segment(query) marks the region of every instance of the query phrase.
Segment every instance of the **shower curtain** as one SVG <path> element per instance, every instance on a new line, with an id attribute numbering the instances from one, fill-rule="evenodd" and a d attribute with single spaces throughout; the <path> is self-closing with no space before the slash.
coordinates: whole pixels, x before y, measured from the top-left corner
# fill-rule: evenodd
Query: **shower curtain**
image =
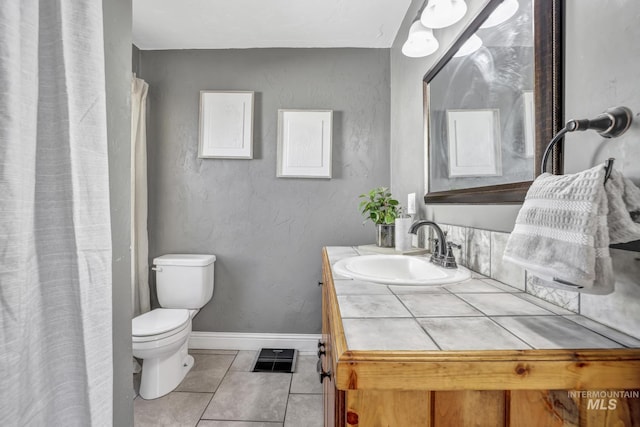
<path id="1" fill-rule="evenodd" d="M 102 3 L 94 0 L 53 1 L 47 0 L 0 1 L 0 382 L 0 426 L 111 426 L 113 401 L 111 250 L 107 151 Z"/>
<path id="2" fill-rule="evenodd" d="M 131 267 L 132 271 L 132 304 L 134 317 L 150 310 L 150 300 L 149 283 L 147 213 L 147 162 L 146 139 L 146 101 L 148 89 L 148 84 L 134 75 L 132 79 L 131 96 L 132 124 L 131 131 L 131 217 L 132 231 L 131 235 L 132 257 Z"/>

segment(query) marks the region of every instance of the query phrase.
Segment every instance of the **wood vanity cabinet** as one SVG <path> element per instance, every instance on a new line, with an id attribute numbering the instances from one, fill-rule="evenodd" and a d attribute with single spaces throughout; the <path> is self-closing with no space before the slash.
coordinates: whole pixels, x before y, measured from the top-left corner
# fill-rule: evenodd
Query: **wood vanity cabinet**
<path id="1" fill-rule="evenodd" d="M 640 386 L 640 349 L 572 350 L 402 351 L 367 351 L 350 349 L 346 342 L 326 248 L 323 252 L 323 301 L 322 340 L 324 352 L 319 358 L 322 370 L 329 375 L 323 378 L 325 427 L 462 427 L 466 426 L 507 427 L 587 427 L 640 426 L 640 397 L 635 397 Z M 590 393 L 606 392 L 633 393 L 633 397 L 596 396 Z"/>

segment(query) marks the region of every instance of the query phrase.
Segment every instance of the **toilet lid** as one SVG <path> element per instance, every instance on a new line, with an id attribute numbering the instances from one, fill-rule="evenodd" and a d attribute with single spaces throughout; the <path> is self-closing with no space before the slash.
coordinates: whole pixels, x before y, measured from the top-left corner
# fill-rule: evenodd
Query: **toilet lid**
<path id="1" fill-rule="evenodd" d="M 161 334 L 173 330 L 182 326 L 190 320 L 189 310 L 184 309 L 155 309 L 136 317 L 132 321 L 132 336 L 149 336 Z"/>

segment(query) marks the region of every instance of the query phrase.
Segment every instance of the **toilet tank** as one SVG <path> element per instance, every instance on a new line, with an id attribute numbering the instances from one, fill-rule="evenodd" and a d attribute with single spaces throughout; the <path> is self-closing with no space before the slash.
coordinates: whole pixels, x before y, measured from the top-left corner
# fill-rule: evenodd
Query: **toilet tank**
<path id="1" fill-rule="evenodd" d="M 153 262 L 156 273 L 156 285 L 158 301 L 163 308 L 201 309 L 212 297 L 214 285 L 214 263 L 217 258 L 213 255 L 191 254 L 169 254 L 155 258 Z"/>

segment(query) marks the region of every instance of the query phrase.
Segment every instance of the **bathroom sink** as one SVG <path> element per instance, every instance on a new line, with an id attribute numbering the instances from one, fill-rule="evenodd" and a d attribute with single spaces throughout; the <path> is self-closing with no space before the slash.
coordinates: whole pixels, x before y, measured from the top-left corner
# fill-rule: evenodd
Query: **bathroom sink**
<path id="1" fill-rule="evenodd" d="M 452 269 L 443 268 L 432 263 L 426 257 L 399 255 L 365 255 L 343 259 L 335 263 L 333 267 L 336 273 L 348 277 L 376 283 L 395 285 L 439 285 L 457 283 L 471 278 L 471 272 L 463 267 Z"/>

